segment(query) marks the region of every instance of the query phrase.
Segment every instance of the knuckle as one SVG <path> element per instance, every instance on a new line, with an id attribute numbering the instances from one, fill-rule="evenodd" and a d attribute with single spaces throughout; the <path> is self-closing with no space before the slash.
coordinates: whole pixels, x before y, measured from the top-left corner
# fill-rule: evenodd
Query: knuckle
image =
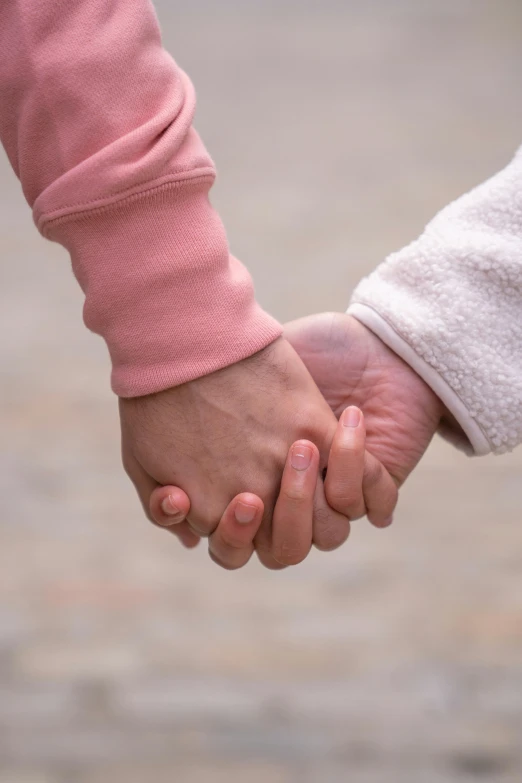
<path id="1" fill-rule="evenodd" d="M 198 516 L 197 517 L 190 515 L 189 521 L 191 528 L 199 535 L 203 537 L 209 537 L 213 533 L 219 523 L 214 519 Z"/>
<path id="2" fill-rule="evenodd" d="M 349 511 L 355 513 L 355 510 L 361 506 L 361 498 L 359 494 L 352 493 L 354 494 L 339 493 L 332 496 L 332 506 L 341 513 L 347 512 Z"/>
<path id="3" fill-rule="evenodd" d="M 337 481 L 333 482 L 329 482 L 325 488 L 326 496 L 331 505 L 339 506 L 346 509 L 356 506 L 360 503 L 362 493 L 357 487 L 347 482 Z"/>
<path id="4" fill-rule="evenodd" d="M 254 539 L 254 544 L 256 551 L 260 554 L 266 553 L 269 558 L 271 551 L 272 532 L 271 519 L 269 520 L 263 520 L 261 526 L 257 532 Z"/>
<path id="5" fill-rule="evenodd" d="M 214 533 L 219 527 L 222 511 L 221 506 L 203 502 L 199 502 L 192 507 L 187 518 L 191 527 L 201 536 L 208 537 Z"/>
<path id="6" fill-rule="evenodd" d="M 294 505 L 303 505 L 307 500 L 308 496 L 304 487 L 301 487 L 293 485 L 289 485 L 282 488 L 280 496 L 282 500 Z"/>
<path id="7" fill-rule="evenodd" d="M 317 426 L 318 414 L 317 404 L 308 402 L 304 402 L 295 413 L 295 424 L 301 438 L 315 442 L 319 433 L 321 433 L 321 428 Z"/>
<path id="8" fill-rule="evenodd" d="M 326 498 L 331 508 L 351 520 L 364 516 L 366 512 L 364 498 L 362 492 L 355 490 L 348 490 L 345 488 L 336 492 L 328 491 L 326 494 Z"/>
<path id="9" fill-rule="evenodd" d="M 314 543 L 317 548 L 323 551 L 331 551 L 340 547 L 348 539 L 350 532 L 350 525 L 348 521 L 336 523 L 329 520 L 320 527 L 314 535 Z"/>
<path id="10" fill-rule="evenodd" d="M 391 488 L 386 492 L 383 500 L 381 504 L 383 516 L 388 517 L 394 512 L 398 502 L 398 492 L 396 488 L 389 487 Z"/>
<path id="11" fill-rule="evenodd" d="M 226 550 L 230 550 L 234 552 L 240 551 L 247 548 L 248 545 L 243 541 L 232 534 L 228 533 L 224 533 L 221 537 L 220 545 Z"/>
<path id="12" fill-rule="evenodd" d="M 283 570 L 286 566 L 276 560 L 271 550 L 264 548 L 256 548 L 256 554 L 260 563 L 269 570 Z"/>
<path id="13" fill-rule="evenodd" d="M 337 458 L 343 459 L 347 457 L 351 457 L 355 456 L 363 450 L 363 448 L 360 444 L 343 441 L 338 441 L 334 443 L 332 447 L 332 451 Z"/>
<path id="14" fill-rule="evenodd" d="M 314 533 L 320 531 L 324 528 L 328 527 L 331 523 L 331 512 L 328 508 L 321 506 L 314 506 L 313 517 L 313 525 Z"/>
<path id="15" fill-rule="evenodd" d="M 245 563 L 241 562 L 239 563 L 229 560 L 223 558 L 215 553 L 213 549 L 209 548 L 209 556 L 212 561 L 217 565 L 223 569 L 229 571 L 237 570 L 242 567 Z"/>
<path id="16" fill-rule="evenodd" d="M 301 439 L 305 440 L 312 444 L 315 450 L 320 454 L 327 456 L 330 450 L 333 432 L 335 431 L 335 419 L 332 414 L 316 403 L 310 403 L 301 405 L 295 416 L 295 425 Z"/>
<path id="17" fill-rule="evenodd" d="M 375 487 L 379 482 L 381 478 L 382 474 L 383 468 L 380 462 L 374 460 L 365 470 L 364 479 L 364 483 L 367 489 L 371 489 Z"/>
<path id="18" fill-rule="evenodd" d="M 299 547 L 294 542 L 284 541 L 278 544 L 274 556 L 279 563 L 288 566 L 300 564 L 305 559 L 308 552 L 304 547 Z"/>

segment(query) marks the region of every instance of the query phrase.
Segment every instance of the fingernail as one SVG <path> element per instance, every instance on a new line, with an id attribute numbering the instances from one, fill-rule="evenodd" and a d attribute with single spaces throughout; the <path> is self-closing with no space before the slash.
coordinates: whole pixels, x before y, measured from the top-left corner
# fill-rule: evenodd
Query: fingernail
<path id="1" fill-rule="evenodd" d="M 383 524 L 383 527 L 386 527 L 392 524 L 393 520 L 393 516 L 390 516 L 384 520 L 382 524 Z"/>
<path id="2" fill-rule="evenodd" d="M 342 419 L 343 426 L 348 427 L 354 428 L 358 426 L 361 418 L 361 414 L 359 409 L 355 407 L 349 407 L 345 409 L 343 414 Z"/>
<path id="3" fill-rule="evenodd" d="M 162 510 L 166 515 L 171 516 L 179 514 L 180 510 L 173 502 L 170 495 L 162 501 L 161 506 Z"/>
<path id="4" fill-rule="evenodd" d="M 300 471 L 305 470 L 309 467 L 312 459 L 312 449 L 308 446 L 299 444 L 299 445 L 293 447 L 291 454 L 291 466 L 295 469 Z"/>
<path id="5" fill-rule="evenodd" d="M 235 518 L 238 523 L 245 524 L 251 523 L 254 519 L 256 515 L 257 509 L 253 506 L 240 501 L 236 505 L 234 513 Z"/>

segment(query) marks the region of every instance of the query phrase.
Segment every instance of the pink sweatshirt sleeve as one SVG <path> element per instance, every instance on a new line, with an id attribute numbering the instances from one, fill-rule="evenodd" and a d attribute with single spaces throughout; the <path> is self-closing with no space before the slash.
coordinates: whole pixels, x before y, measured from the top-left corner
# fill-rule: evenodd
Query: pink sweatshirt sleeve
<path id="1" fill-rule="evenodd" d="M 115 392 L 123 397 L 147 394 L 189 381 L 252 355 L 279 337 L 281 327 L 256 304 L 250 277 L 244 267 L 230 255 L 223 227 L 207 196 L 215 177 L 214 165 L 192 125 L 195 103 L 192 84 L 162 47 L 158 24 L 150 0 L 2 0 L 0 7 L 0 136 L 42 234 L 66 247 L 71 254 L 74 271 L 85 294 L 85 325 L 105 338 L 113 363 L 112 385 Z"/>

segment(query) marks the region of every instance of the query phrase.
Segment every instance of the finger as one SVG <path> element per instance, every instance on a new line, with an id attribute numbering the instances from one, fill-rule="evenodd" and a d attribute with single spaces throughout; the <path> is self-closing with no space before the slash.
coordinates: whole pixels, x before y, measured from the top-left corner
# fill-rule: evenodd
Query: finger
<path id="1" fill-rule="evenodd" d="M 191 499 L 191 508 L 187 518 L 187 522 L 193 532 L 201 538 L 208 538 L 215 532 L 226 509 L 231 501 L 224 494 L 220 499 L 217 497 L 209 497 L 205 494 L 195 493 Z"/>
<path id="2" fill-rule="evenodd" d="M 350 532 L 350 520 L 345 516 L 332 509 L 326 500 L 324 485 L 321 477 L 318 477 L 314 499 L 313 532 L 313 543 L 316 548 L 322 551 L 331 551 L 338 548 L 348 539 Z"/>
<path id="3" fill-rule="evenodd" d="M 148 475 L 130 452 L 124 449 L 122 453 L 125 471 L 134 485 L 146 516 L 153 524 L 165 527 L 180 539 L 187 548 L 192 548 L 197 545 L 199 538 L 190 530 L 188 523 L 178 518 L 177 523 L 170 527 L 162 523 L 159 518 L 159 511 L 154 503 L 154 514 L 151 508 L 151 502 L 153 498 L 164 498 L 161 493 L 164 488 L 159 486 L 157 482 Z M 190 501 L 183 491 L 176 488 L 170 488 L 175 490 L 174 494 L 180 506 L 180 511 L 190 507 Z"/>
<path id="4" fill-rule="evenodd" d="M 159 486 L 157 482 L 150 477 L 131 453 L 123 449 L 122 452 L 122 458 L 124 469 L 134 486 L 136 490 L 144 512 L 149 521 L 154 522 L 149 509 L 149 500 L 155 489 Z"/>
<path id="5" fill-rule="evenodd" d="M 278 562 L 274 557 L 272 553 L 269 549 L 261 548 L 256 545 L 255 551 L 258 558 L 261 564 L 266 568 L 270 570 L 282 570 L 288 566 Z"/>
<path id="6" fill-rule="evenodd" d="M 192 530 L 187 520 L 167 528 L 168 531 L 177 537 L 186 549 L 193 549 L 199 544 L 201 537 Z"/>
<path id="7" fill-rule="evenodd" d="M 325 484 L 325 492 L 328 503 L 332 508 L 351 520 L 365 516 L 366 512 L 363 491 L 363 479 L 365 463 L 365 427 L 364 418 L 360 410 L 353 405 L 343 410 L 331 447 Z"/>
<path id="8" fill-rule="evenodd" d="M 398 489 L 395 482 L 381 462 L 368 452 L 366 451 L 363 478 L 363 492 L 369 521 L 375 526 L 381 528 L 389 526 L 398 500 Z"/>
<path id="9" fill-rule="evenodd" d="M 270 570 L 281 570 L 287 567 L 276 560 L 273 555 L 272 548 L 272 520 L 274 507 L 277 496 L 273 492 L 267 494 L 265 501 L 265 508 L 260 527 L 254 541 L 255 553 L 260 563 L 266 568 Z"/>
<path id="10" fill-rule="evenodd" d="M 282 478 L 280 491 L 273 515 L 272 542 L 272 550 L 274 558 L 283 565 L 296 565 L 306 558 L 312 545 L 314 496 L 319 466 L 319 453 L 317 447 L 309 441 L 301 440 L 293 444 L 289 452 Z"/>
<path id="11" fill-rule="evenodd" d="M 155 488 L 150 497 L 149 502 L 149 509 L 154 522 L 160 526 L 169 527 L 185 520 L 190 508 L 190 500 L 184 491 L 179 488 L 172 486 L 160 486 Z"/>
<path id="12" fill-rule="evenodd" d="M 268 512 L 265 505 L 265 511 L 260 528 L 254 542 L 255 551 L 259 561 L 263 566 L 269 570 L 282 570 L 287 566 L 277 561 L 273 555 L 272 544 L 272 521 L 273 509 Z"/>
<path id="13" fill-rule="evenodd" d="M 184 491 L 177 487 L 171 486 L 162 486 L 154 488 L 149 500 L 149 510 L 153 522 L 159 526 L 166 528 L 180 539 L 181 543 L 188 548 L 193 548 L 199 543 L 200 538 L 189 526 L 186 517 L 190 510 L 190 500 Z"/>
<path id="14" fill-rule="evenodd" d="M 252 493 L 242 493 L 233 499 L 225 511 L 216 529 L 209 538 L 209 554 L 214 561 L 227 570 L 233 570 L 243 567 L 249 560 L 254 550 L 253 541 L 261 523 L 264 507 L 262 500 Z"/>

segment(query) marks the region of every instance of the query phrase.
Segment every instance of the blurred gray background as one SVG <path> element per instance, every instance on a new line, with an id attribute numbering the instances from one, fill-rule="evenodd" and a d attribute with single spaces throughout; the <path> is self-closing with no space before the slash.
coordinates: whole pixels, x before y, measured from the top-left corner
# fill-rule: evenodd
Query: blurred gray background
<path id="1" fill-rule="evenodd" d="M 63 251 L 39 237 L 5 158 L 0 161 L 0 430 L 0 783 L 132 783 L 178 781 L 194 783 L 452 783 L 522 780 L 522 450 L 508 457 L 468 460 L 438 440 L 404 489 L 395 525 L 385 532 L 358 523 L 346 547 L 330 555 L 314 552 L 303 566 L 274 575 L 255 565 L 231 575 L 210 564 L 203 548 L 190 554 L 143 519 L 132 489 L 120 467 L 116 402 L 109 390 L 106 348 L 81 325 L 82 298 Z M 391 250 L 415 238 L 437 209 L 504 165 L 522 140 L 522 5 L 519 0 L 299 0 L 192 0 L 157 2 L 167 47 L 195 81 L 199 96 L 197 125 L 221 172 L 213 196 L 228 229 L 232 249 L 252 270 L 261 302 L 282 320 L 322 309 L 344 309 L 354 285 Z"/>

